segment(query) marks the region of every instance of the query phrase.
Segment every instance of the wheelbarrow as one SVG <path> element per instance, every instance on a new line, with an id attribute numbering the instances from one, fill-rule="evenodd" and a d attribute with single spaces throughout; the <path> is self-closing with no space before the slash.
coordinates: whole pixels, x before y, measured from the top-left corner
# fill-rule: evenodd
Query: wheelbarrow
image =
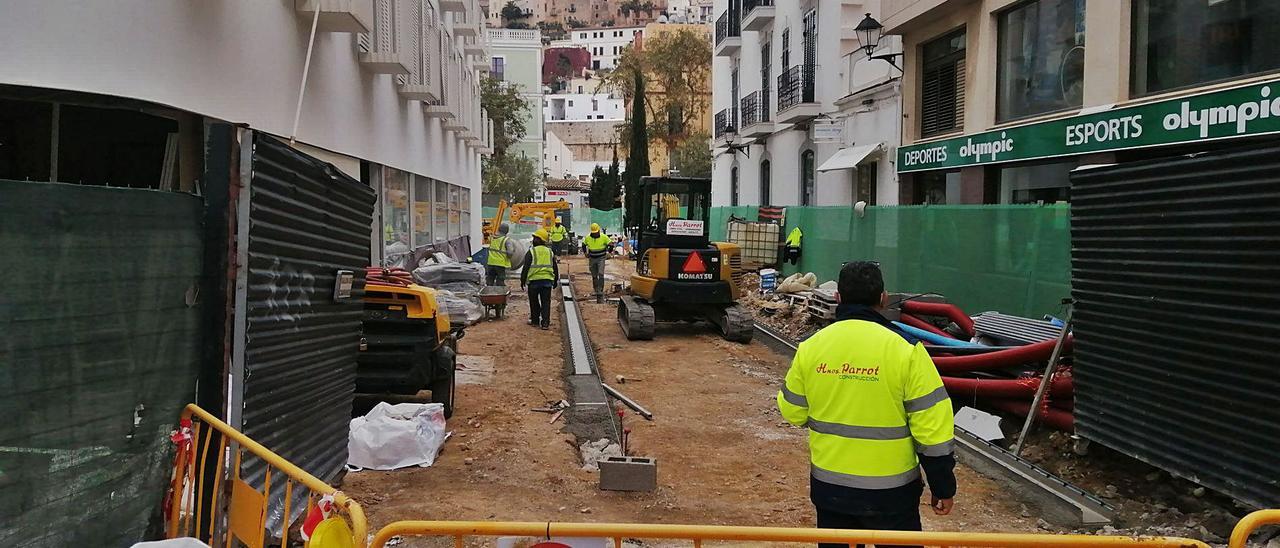
<path id="1" fill-rule="evenodd" d="M 484 307 L 484 313 L 482 320 L 488 320 L 490 311 L 494 313 L 494 319 L 500 319 L 504 317 L 505 311 L 511 292 L 509 288 L 505 286 L 486 286 L 479 292 L 478 297 L 480 302 Z"/>

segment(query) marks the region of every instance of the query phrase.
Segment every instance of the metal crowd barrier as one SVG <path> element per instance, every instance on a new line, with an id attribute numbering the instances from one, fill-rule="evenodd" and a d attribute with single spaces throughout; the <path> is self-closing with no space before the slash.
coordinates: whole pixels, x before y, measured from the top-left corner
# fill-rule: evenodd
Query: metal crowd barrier
<path id="1" fill-rule="evenodd" d="M 414 536 L 452 537 L 456 547 L 462 548 L 467 537 L 496 536 L 529 537 L 544 539 L 558 538 L 612 538 L 616 548 L 621 548 L 624 539 L 690 541 L 695 548 L 708 541 L 821 543 L 940 546 L 1069 548 L 1090 547 L 1207 548 L 1205 543 L 1184 538 L 1037 534 L 875 531 L 766 527 L 635 524 L 552 523 L 540 522 L 474 522 L 402 521 L 389 524 L 377 532 L 371 544 L 371 548 L 384 548 L 391 538 Z"/>
<path id="2" fill-rule="evenodd" d="M 207 541 L 210 546 L 231 546 L 233 537 L 245 546 L 260 547 L 266 543 L 266 515 L 273 481 L 284 481 L 283 516 L 290 516 L 294 487 L 308 490 L 305 517 L 322 497 L 330 496 L 337 514 L 342 515 L 352 533 L 352 547 L 363 548 L 367 545 L 367 525 L 363 509 L 355 501 L 226 424 L 192 403 L 183 410 L 180 430 L 174 437 L 178 445 L 167 515 L 167 538 L 194 537 Z M 261 490 L 240 479 L 240 464 L 245 451 L 267 464 Z M 289 546 L 289 526 L 282 527 L 280 546 Z"/>
<path id="3" fill-rule="evenodd" d="M 1229 548 L 1245 548 L 1249 537 L 1259 528 L 1266 525 L 1271 525 L 1280 524 L 1280 509 L 1264 510 L 1256 511 L 1246 516 L 1238 522 L 1233 531 L 1229 540 Z"/>

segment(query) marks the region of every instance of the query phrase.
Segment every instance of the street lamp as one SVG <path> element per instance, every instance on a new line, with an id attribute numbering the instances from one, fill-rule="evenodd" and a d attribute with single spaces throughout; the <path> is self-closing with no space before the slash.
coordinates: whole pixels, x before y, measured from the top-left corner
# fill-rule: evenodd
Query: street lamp
<path id="1" fill-rule="evenodd" d="M 750 158 L 749 148 L 750 144 L 735 144 L 735 139 L 737 135 L 733 128 L 726 128 L 725 145 L 727 152 L 735 154 L 740 151 L 743 152 L 746 157 Z"/>
<path id="2" fill-rule="evenodd" d="M 905 72 L 894 62 L 894 58 L 903 56 L 903 53 L 888 53 L 877 55 L 873 55 L 883 37 L 883 25 L 873 18 L 870 13 L 866 13 L 864 19 L 855 27 L 856 35 L 860 44 L 860 48 L 869 59 L 878 59 L 886 61 L 900 72 Z"/>

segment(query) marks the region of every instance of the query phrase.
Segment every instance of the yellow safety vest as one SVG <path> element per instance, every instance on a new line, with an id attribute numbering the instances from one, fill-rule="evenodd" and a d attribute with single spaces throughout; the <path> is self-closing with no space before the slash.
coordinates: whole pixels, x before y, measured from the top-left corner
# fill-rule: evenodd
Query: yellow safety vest
<path id="1" fill-rule="evenodd" d="M 917 455 L 942 456 L 953 453 L 954 418 L 951 403 L 938 373 L 923 345 L 912 345 L 881 325 L 862 320 L 844 320 L 826 327 L 800 344 L 776 401 L 783 416 L 791 424 L 808 427 L 812 477 L 828 483 L 862 489 L 887 489 L 905 485 L 921 477 Z"/>
<path id="2" fill-rule="evenodd" d="M 509 268 L 512 266 L 510 258 L 506 251 L 507 236 L 492 238 L 489 245 L 489 249 L 487 265 Z"/>
<path id="3" fill-rule="evenodd" d="M 786 245 L 790 247 L 800 247 L 803 234 L 799 227 L 795 227 L 788 236 L 786 240 Z"/>
<path id="4" fill-rule="evenodd" d="M 606 252 L 608 247 L 611 242 L 610 238 L 602 233 L 598 236 L 587 235 L 583 240 L 584 244 L 586 245 L 589 257 L 601 257 L 606 256 Z"/>
<path id="5" fill-rule="evenodd" d="M 549 234 L 549 238 L 551 242 L 560 242 L 566 237 L 567 233 L 567 229 L 562 225 L 554 226 L 550 229 Z"/>
<path id="6" fill-rule="evenodd" d="M 545 246 L 536 246 L 531 249 L 532 259 L 527 276 L 527 281 L 531 282 L 543 280 L 554 281 L 553 255 L 551 249 Z"/>

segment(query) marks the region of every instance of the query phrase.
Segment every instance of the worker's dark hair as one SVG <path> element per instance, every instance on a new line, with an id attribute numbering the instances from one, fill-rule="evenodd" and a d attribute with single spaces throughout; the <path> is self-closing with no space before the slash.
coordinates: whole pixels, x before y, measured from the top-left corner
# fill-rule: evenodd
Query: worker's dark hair
<path id="1" fill-rule="evenodd" d="M 876 306 L 880 304 L 884 288 L 882 273 L 877 263 L 869 261 L 853 261 L 844 265 L 840 272 L 837 287 L 842 303 L 859 304 L 869 306 Z"/>

